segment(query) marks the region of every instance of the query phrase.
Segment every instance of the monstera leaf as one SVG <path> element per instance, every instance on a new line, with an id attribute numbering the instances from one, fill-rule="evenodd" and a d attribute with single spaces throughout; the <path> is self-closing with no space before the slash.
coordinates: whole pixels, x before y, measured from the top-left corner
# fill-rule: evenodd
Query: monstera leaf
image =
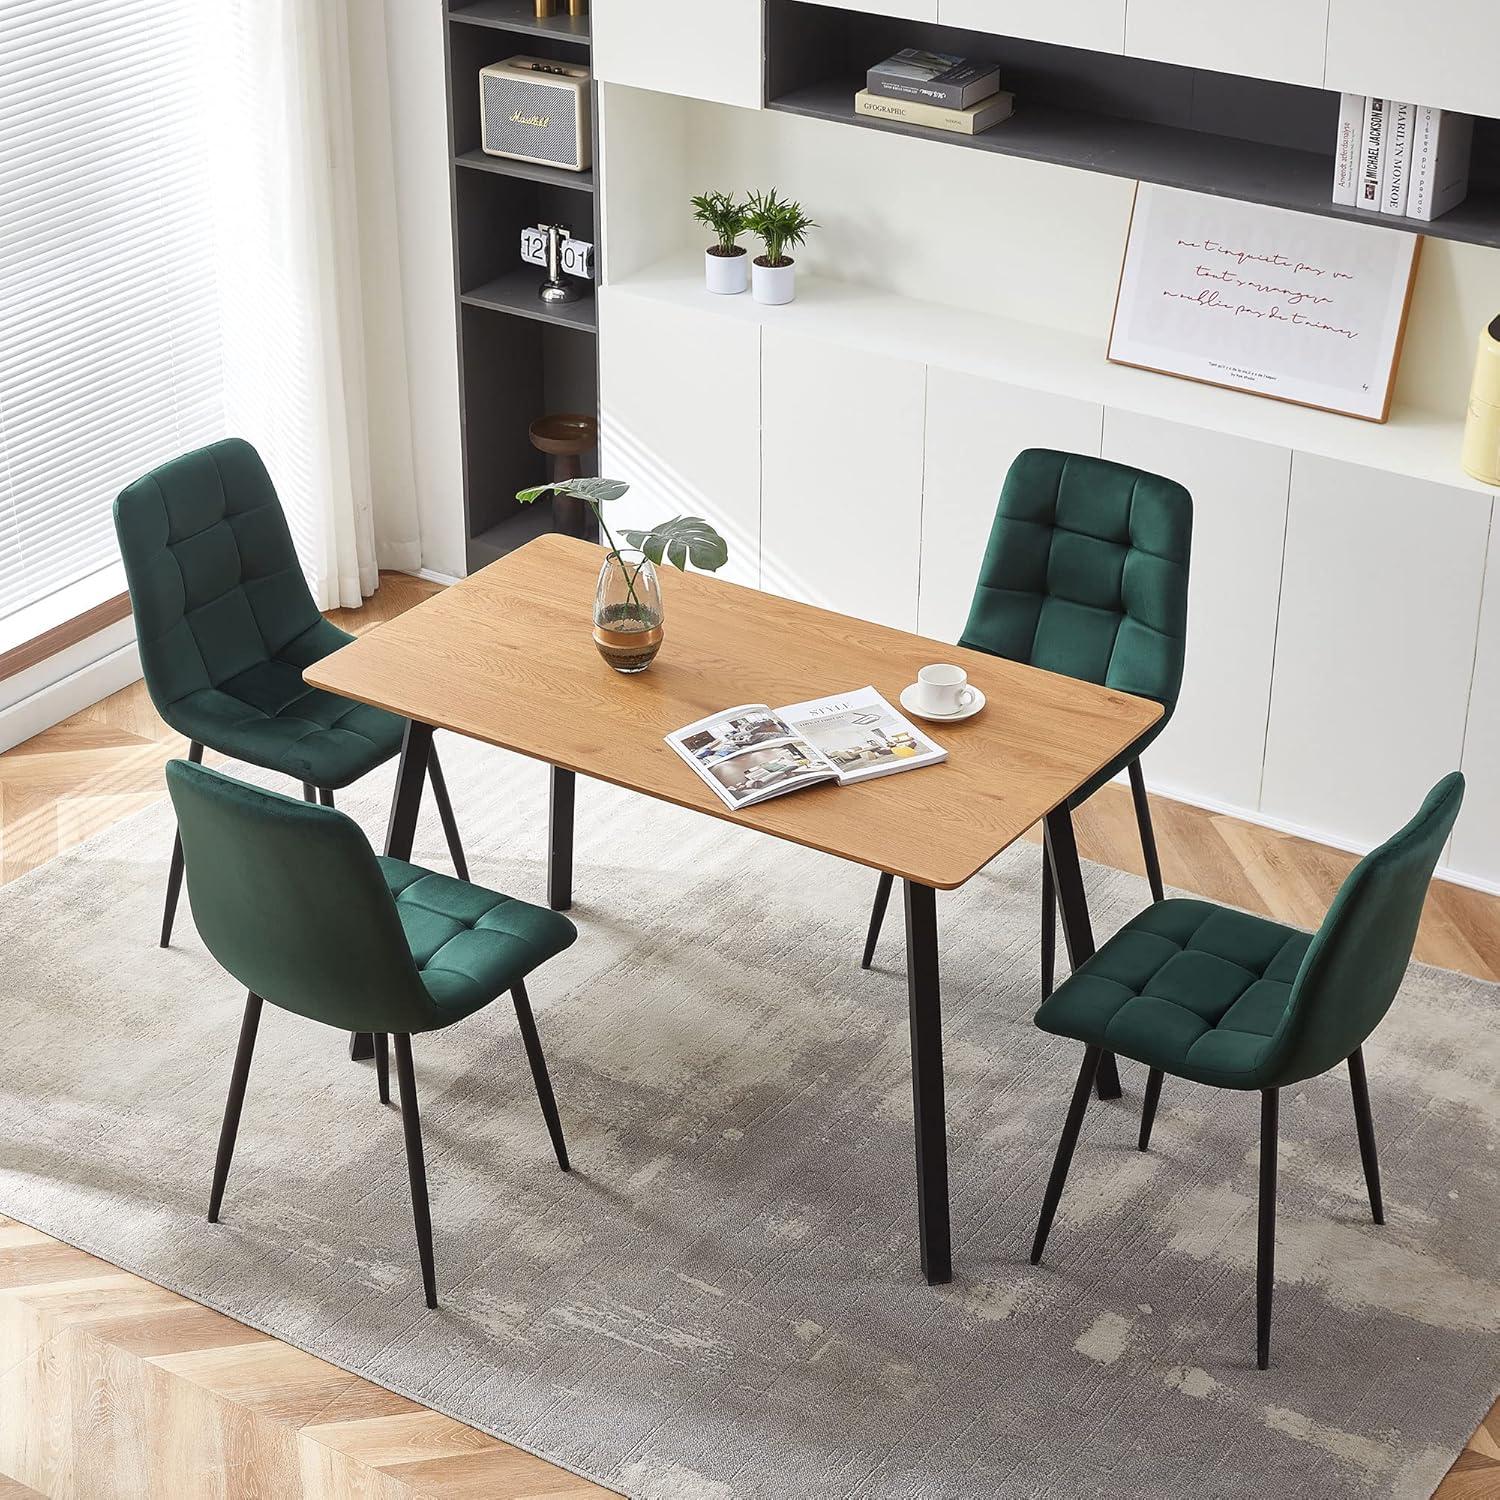
<path id="1" fill-rule="evenodd" d="M 594 477 L 586 477 L 565 480 L 524 489 L 517 492 L 516 499 L 523 503 L 531 503 L 550 493 L 568 496 L 596 505 L 620 498 L 629 490 L 629 484 L 623 481 Z"/>
<path id="2" fill-rule="evenodd" d="M 728 551 L 726 542 L 705 519 L 692 516 L 679 516 L 647 530 L 627 529 L 621 533 L 630 545 L 638 548 L 655 563 L 660 564 L 664 560 L 684 571 L 690 561 L 698 570 L 715 572 L 727 562 Z"/>

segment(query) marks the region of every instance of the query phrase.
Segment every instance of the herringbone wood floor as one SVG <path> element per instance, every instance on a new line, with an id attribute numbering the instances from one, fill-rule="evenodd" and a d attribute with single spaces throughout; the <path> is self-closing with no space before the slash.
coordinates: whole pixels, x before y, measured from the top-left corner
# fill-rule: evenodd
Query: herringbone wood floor
<path id="1" fill-rule="evenodd" d="M 582 1500 L 607 1492 L 495 1440 L 28 1228 L 0 1217 L 0 1500 L 40 1493 L 54 1497 L 265 1496 L 360 1500 Z M 142 687 L 136 684 L 0 757 L 0 879 L 9 880 L 162 796 L 161 765 L 184 746 L 157 718 Z M 1314 926 L 1353 859 L 1328 848 L 1158 798 L 1152 806 L 1168 883 L 1301 925 Z M 1425 961 L 1500 980 L 1500 900 L 1442 883 L 1433 887 L 1416 952 Z M 1079 816 L 1079 844 L 1084 857 L 1139 872 L 1140 858 L 1128 792 L 1109 786 Z M 1438 1490 L 1439 1500 L 1496 1500 L 1500 1495 L 1500 1408 L 1498 1403 Z M 333 616 L 349 630 L 366 628 L 411 606 L 436 586 L 390 574 L 366 608 Z"/>

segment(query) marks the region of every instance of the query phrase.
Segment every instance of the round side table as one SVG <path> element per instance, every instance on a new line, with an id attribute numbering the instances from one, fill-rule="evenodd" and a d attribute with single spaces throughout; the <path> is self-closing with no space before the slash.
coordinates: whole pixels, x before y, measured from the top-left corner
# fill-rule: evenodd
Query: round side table
<path id="1" fill-rule="evenodd" d="M 548 456 L 548 480 L 553 483 L 582 476 L 581 457 L 598 447 L 598 422 L 593 416 L 574 413 L 559 413 L 543 416 L 529 425 L 529 436 L 532 446 Z M 590 540 L 594 539 L 594 521 L 587 505 L 580 500 L 554 495 L 552 499 L 554 531 Z"/>

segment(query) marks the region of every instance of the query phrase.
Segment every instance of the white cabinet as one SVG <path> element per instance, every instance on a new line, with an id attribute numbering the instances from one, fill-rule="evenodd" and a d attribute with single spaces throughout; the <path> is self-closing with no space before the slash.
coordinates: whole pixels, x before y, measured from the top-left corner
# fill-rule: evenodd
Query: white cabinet
<path id="1" fill-rule="evenodd" d="M 924 367 L 919 363 L 867 353 L 767 325 L 762 332 L 762 588 L 910 631 L 916 624 L 922 486 Z"/>
<path id="2" fill-rule="evenodd" d="M 1124 49 L 1128 55 L 1175 64 L 1322 88 L 1329 0 L 1258 0 L 1252 11 L 1205 10 L 1201 0 L 1128 0 Z"/>
<path id="3" fill-rule="evenodd" d="M 592 57 L 596 77 L 602 81 L 756 109 L 761 105 L 762 0 L 664 0 L 603 0 L 592 8 Z"/>
<path id="4" fill-rule="evenodd" d="M 598 293 L 601 426 L 601 473 L 630 482 L 632 492 L 608 509 L 609 526 L 649 526 L 682 513 L 708 518 L 729 543 L 730 561 L 718 576 L 755 587 L 759 580 L 760 440 L 759 329 L 752 323 L 704 315 L 605 286 Z"/>
<path id="5" fill-rule="evenodd" d="M 1261 812 L 1273 818 L 1363 844 L 1380 842 L 1410 817 L 1433 782 L 1460 764 L 1475 647 L 1491 498 L 1485 494 L 1418 481 L 1299 453 L 1294 458 Z"/>
<path id="6" fill-rule="evenodd" d="M 1500 526 L 1492 524 L 1482 611 L 1461 767 L 1468 782 L 1464 804 L 1454 833 L 1448 862 L 1454 870 L 1500 887 Z"/>
<path id="7" fill-rule="evenodd" d="M 1149 786 L 1194 801 L 1228 804 L 1252 812 L 1258 807 L 1275 648 L 1291 457 L 1288 450 L 1219 433 L 1110 409 L 1105 413 L 1103 457 L 1175 479 L 1193 494 L 1194 509 L 1189 591 L 1189 623 L 1184 679 L 1173 720 L 1142 759 Z"/>
<path id="8" fill-rule="evenodd" d="M 938 0 L 817 0 L 824 6 L 921 21 L 938 21 Z"/>
<path id="9" fill-rule="evenodd" d="M 946 641 L 957 641 L 965 623 L 1000 492 L 1009 466 L 1019 452 L 1030 447 L 1045 447 L 1097 456 L 1102 412 L 1097 404 L 1005 384 L 933 366 L 928 370 L 918 632 Z"/>
<path id="10" fill-rule="evenodd" d="M 1371 94 L 1491 116 L 1500 115 L 1500 77 L 1496 71 L 1500 48 L 1500 6 L 1493 0 L 1444 0 L 1440 6 L 1414 5 L 1408 0 L 1330 0 L 1325 88 Z"/>
<path id="11" fill-rule="evenodd" d="M 938 0 L 938 18 L 943 24 L 1106 52 L 1120 53 L 1124 47 L 1126 0 L 1003 0 Z"/>

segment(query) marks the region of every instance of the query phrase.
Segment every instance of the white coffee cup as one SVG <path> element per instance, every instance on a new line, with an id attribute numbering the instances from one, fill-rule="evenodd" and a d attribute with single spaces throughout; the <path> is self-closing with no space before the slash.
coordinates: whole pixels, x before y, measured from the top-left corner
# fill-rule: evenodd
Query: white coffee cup
<path id="1" fill-rule="evenodd" d="M 916 698 L 919 706 L 926 712 L 939 715 L 949 715 L 958 713 L 972 705 L 976 697 L 976 690 L 967 685 L 967 675 L 963 668 L 948 664 L 934 664 L 923 667 L 918 674 Z"/>

